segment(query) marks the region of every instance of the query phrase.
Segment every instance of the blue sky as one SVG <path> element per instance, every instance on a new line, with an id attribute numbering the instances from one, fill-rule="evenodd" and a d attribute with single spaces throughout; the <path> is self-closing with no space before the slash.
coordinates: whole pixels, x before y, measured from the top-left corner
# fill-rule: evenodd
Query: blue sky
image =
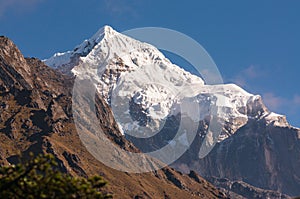
<path id="1" fill-rule="evenodd" d="M 300 91 L 298 82 L 300 70 L 300 1 L 295 0 L 285 1 L 274 0 L 234 1 L 211 1 L 205 0 L 193 1 L 123 0 L 74 0 L 70 1 L 64 0 L 0 0 L 0 35 L 6 35 L 12 39 L 26 56 L 37 57 L 43 59 L 49 57 L 54 53 L 71 49 L 85 39 L 89 37 L 105 24 L 113 26 L 116 30 L 121 31 L 133 28 L 151 26 L 169 28 L 179 31 L 195 39 L 205 48 L 215 61 L 225 81 L 237 83 L 251 93 L 262 95 L 267 106 L 273 111 L 287 115 L 291 124 L 300 127 Z"/>

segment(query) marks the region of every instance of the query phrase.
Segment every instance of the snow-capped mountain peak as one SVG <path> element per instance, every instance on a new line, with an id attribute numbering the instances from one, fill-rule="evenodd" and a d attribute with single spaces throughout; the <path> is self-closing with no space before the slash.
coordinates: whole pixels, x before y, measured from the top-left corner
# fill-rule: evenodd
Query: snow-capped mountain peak
<path id="1" fill-rule="evenodd" d="M 66 65 L 70 63 L 74 57 L 78 56 L 82 57 L 88 55 L 93 48 L 104 39 L 115 36 L 120 33 L 116 31 L 111 27 L 107 25 L 98 30 L 93 36 L 89 39 L 84 40 L 81 44 L 77 45 L 72 51 L 68 51 L 63 53 L 55 53 L 51 58 L 44 60 L 43 61 L 48 65 L 54 68 L 58 68 Z"/>
<path id="2" fill-rule="evenodd" d="M 118 32 L 116 31 L 111 27 L 107 25 L 104 26 L 97 31 L 91 38 L 91 40 L 97 41 L 95 42 L 98 43 L 106 36 L 107 37 L 118 34 Z"/>
<path id="3" fill-rule="evenodd" d="M 116 31 L 111 27 L 107 25 L 98 30 L 91 38 L 84 41 L 84 42 L 77 46 L 75 48 L 73 51 L 78 54 L 87 54 L 99 43 L 104 39 L 107 39 L 111 37 L 117 36 L 118 32 Z"/>
<path id="4" fill-rule="evenodd" d="M 199 77 L 194 75 L 174 64 L 163 55 L 158 49 L 151 45 L 134 39 L 119 33 L 109 26 L 105 26 L 95 33 L 91 38 L 86 40 L 72 50 L 64 53 L 57 53 L 50 58 L 43 61 L 48 65 L 58 69 L 65 73 L 75 75 L 79 78 L 87 78 L 93 80 L 98 90 L 115 111 L 116 118 L 122 128 L 126 132 L 131 132 L 144 133 L 160 130 L 164 124 L 165 120 L 171 116 L 180 113 L 180 107 L 182 102 L 187 98 L 194 104 L 198 104 L 199 115 L 188 116 L 195 122 L 209 118 L 213 110 L 215 115 L 224 125 L 222 133 L 217 139 L 223 140 L 235 132 L 237 129 L 246 124 L 249 119 L 264 120 L 275 125 L 287 126 L 288 124 L 282 115 L 273 115 L 263 104 L 260 96 L 253 95 L 248 93 L 241 88 L 234 84 L 222 85 L 205 85 L 204 81 Z"/>

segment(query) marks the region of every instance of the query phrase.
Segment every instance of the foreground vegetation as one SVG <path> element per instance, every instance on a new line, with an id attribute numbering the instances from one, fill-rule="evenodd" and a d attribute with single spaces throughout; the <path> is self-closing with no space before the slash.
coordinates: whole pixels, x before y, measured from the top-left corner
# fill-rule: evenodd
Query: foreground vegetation
<path id="1" fill-rule="evenodd" d="M 43 198 L 96 198 L 100 199 L 111 198 L 111 196 L 101 192 L 101 188 L 105 186 L 106 182 L 99 176 L 92 177 L 87 179 L 85 178 L 73 177 L 67 174 L 60 172 L 58 168 L 57 163 L 52 155 L 46 154 L 48 155 L 40 155 L 25 162 L 14 165 L 6 166 L 0 168 L 0 198 L 29 198 L 27 199 Z"/>

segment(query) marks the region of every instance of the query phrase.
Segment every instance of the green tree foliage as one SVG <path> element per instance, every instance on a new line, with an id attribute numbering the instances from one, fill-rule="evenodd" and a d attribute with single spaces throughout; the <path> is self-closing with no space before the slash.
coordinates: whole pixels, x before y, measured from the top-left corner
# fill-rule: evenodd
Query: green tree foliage
<path id="1" fill-rule="evenodd" d="M 52 155 L 46 154 L 48 155 L 40 155 L 22 164 L 0 167 L 0 198 L 26 198 L 30 199 L 45 198 L 93 198 L 97 199 L 111 198 L 111 195 L 103 194 L 100 190 L 106 183 L 101 177 L 97 176 L 86 179 L 86 178 L 73 177 L 67 174 L 60 172 L 57 168 L 57 163 Z"/>

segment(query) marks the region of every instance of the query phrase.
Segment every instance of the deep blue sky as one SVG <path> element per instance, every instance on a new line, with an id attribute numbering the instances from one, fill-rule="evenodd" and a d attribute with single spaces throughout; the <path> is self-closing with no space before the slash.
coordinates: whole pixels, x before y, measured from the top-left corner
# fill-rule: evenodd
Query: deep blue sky
<path id="1" fill-rule="evenodd" d="M 276 0 L 234 1 L 211 1 L 207 0 L 191 1 L 126 0 L 71 0 L 0 0 L 0 35 L 6 35 L 12 39 L 26 56 L 33 56 L 43 59 L 49 57 L 55 52 L 68 50 L 92 35 L 101 27 L 106 24 L 113 26 L 116 30 L 121 31 L 137 27 L 154 26 L 173 29 L 184 33 L 198 41 L 208 52 L 217 64 L 225 82 L 233 82 L 239 84 L 249 92 L 262 95 L 268 107 L 273 111 L 287 115 L 289 121 L 294 125 L 300 127 L 300 91 L 298 82 L 300 69 L 300 1 L 295 0 L 283 1 Z"/>

